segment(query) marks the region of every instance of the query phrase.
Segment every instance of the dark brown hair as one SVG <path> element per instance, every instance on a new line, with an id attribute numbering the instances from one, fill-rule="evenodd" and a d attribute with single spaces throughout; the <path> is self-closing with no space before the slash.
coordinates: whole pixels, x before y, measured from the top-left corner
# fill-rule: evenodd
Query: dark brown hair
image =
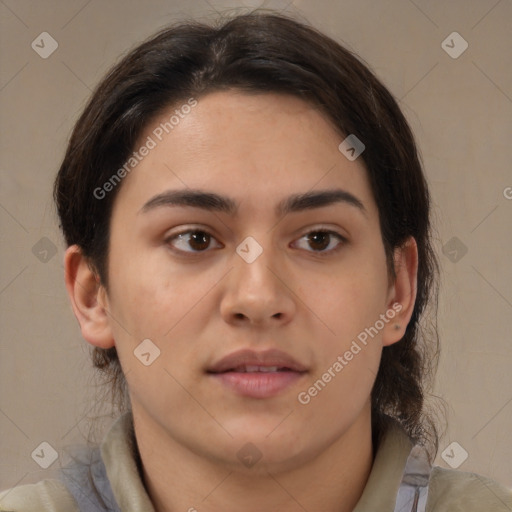
<path id="1" fill-rule="evenodd" d="M 234 89 L 249 93 L 275 92 L 296 96 L 319 108 L 342 135 L 354 134 L 367 146 L 362 156 L 377 206 L 390 279 L 394 276 L 393 251 L 411 236 L 415 238 L 419 253 L 417 296 L 411 320 L 401 341 L 383 349 L 381 363 L 372 392 L 372 427 L 376 444 L 392 418 L 400 422 L 412 439 L 437 451 L 438 435 L 432 417 L 425 412 L 425 394 L 437 365 L 438 341 L 436 321 L 438 264 L 432 247 L 429 192 L 411 130 L 395 99 L 362 61 L 346 48 L 303 22 L 279 14 L 254 12 L 208 25 L 191 20 L 165 29 L 133 50 L 116 65 L 97 87 L 75 127 L 55 182 L 54 195 L 66 244 L 78 244 L 108 291 L 109 222 L 113 203 L 121 184 L 100 200 L 92 192 L 109 180 L 133 152 L 143 129 L 163 110 L 214 91 Z M 108 376 L 118 397 L 126 396 L 126 385 L 115 348 L 107 350 L 95 348 L 93 352 L 94 365 Z M 430 324 L 419 326 L 428 305 L 433 307 Z"/>

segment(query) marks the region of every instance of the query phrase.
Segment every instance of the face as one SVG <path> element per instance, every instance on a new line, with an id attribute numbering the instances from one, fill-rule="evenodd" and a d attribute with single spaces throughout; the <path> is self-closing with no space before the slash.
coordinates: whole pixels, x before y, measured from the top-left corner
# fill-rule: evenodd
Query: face
<path id="1" fill-rule="evenodd" d="M 272 94 L 251 95 L 230 91 L 206 95 L 167 133 L 157 129 L 172 116 L 175 106 L 148 126 L 137 149 L 151 138 L 156 144 L 123 180 L 112 211 L 109 257 L 109 290 L 105 298 L 111 332 L 128 383 L 134 416 L 164 437 L 204 457 L 227 464 L 236 462 L 238 449 L 252 441 L 269 463 L 290 464 L 310 458 L 342 437 L 357 422 L 369 420 L 370 393 L 378 368 L 385 334 L 390 328 L 393 286 L 389 284 L 378 213 L 361 157 L 351 162 L 337 149 L 343 138 L 314 107 L 292 96 Z"/>

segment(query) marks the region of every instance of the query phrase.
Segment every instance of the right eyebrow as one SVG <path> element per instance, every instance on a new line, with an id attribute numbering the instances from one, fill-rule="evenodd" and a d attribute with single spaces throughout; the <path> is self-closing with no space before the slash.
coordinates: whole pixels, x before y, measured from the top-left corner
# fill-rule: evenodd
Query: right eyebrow
<path id="1" fill-rule="evenodd" d="M 184 190 L 169 190 L 155 196 L 144 204 L 139 213 L 144 213 L 159 207 L 168 206 L 186 206 L 204 209 L 211 211 L 218 211 L 233 215 L 237 212 L 238 208 L 237 204 L 233 199 L 210 192 L 194 189 L 186 189 Z"/>

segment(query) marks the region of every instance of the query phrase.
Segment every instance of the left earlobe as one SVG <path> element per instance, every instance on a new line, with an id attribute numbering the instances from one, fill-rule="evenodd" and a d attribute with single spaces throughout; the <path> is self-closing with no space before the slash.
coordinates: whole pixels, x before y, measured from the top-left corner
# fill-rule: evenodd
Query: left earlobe
<path id="1" fill-rule="evenodd" d="M 391 322 L 385 326 L 382 338 L 382 342 L 383 346 L 387 346 L 397 342 L 402 339 L 413 312 L 415 304 L 417 288 L 418 254 L 416 240 L 412 237 L 411 237 L 400 247 L 396 248 L 394 253 L 395 273 L 395 279 L 390 289 L 390 296 L 388 302 L 388 311 L 392 311 L 395 313 Z"/>

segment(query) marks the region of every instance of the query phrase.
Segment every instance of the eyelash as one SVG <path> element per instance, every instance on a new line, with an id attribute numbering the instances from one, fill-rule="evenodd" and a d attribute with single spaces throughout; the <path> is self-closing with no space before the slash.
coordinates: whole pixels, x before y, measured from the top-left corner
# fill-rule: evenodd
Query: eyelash
<path id="1" fill-rule="evenodd" d="M 298 239 L 299 240 L 313 234 L 323 234 L 330 235 L 338 239 L 340 243 L 333 249 L 326 251 L 325 250 L 319 251 L 306 251 L 314 254 L 317 256 L 324 257 L 335 253 L 341 249 L 341 247 L 347 243 L 347 239 L 345 237 L 334 231 L 323 228 L 318 228 L 307 232 Z M 188 229 L 173 235 L 164 240 L 166 244 L 171 245 L 174 240 L 183 235 L 199 233 L 215 239 L 215 237 L 205 230 L 201 229 Z M 171 248 L 172 250 L 182 254 L 200 254 L 208 251 L 207 249 L 202 251 L 184 251 L 180 249 Z"/>

